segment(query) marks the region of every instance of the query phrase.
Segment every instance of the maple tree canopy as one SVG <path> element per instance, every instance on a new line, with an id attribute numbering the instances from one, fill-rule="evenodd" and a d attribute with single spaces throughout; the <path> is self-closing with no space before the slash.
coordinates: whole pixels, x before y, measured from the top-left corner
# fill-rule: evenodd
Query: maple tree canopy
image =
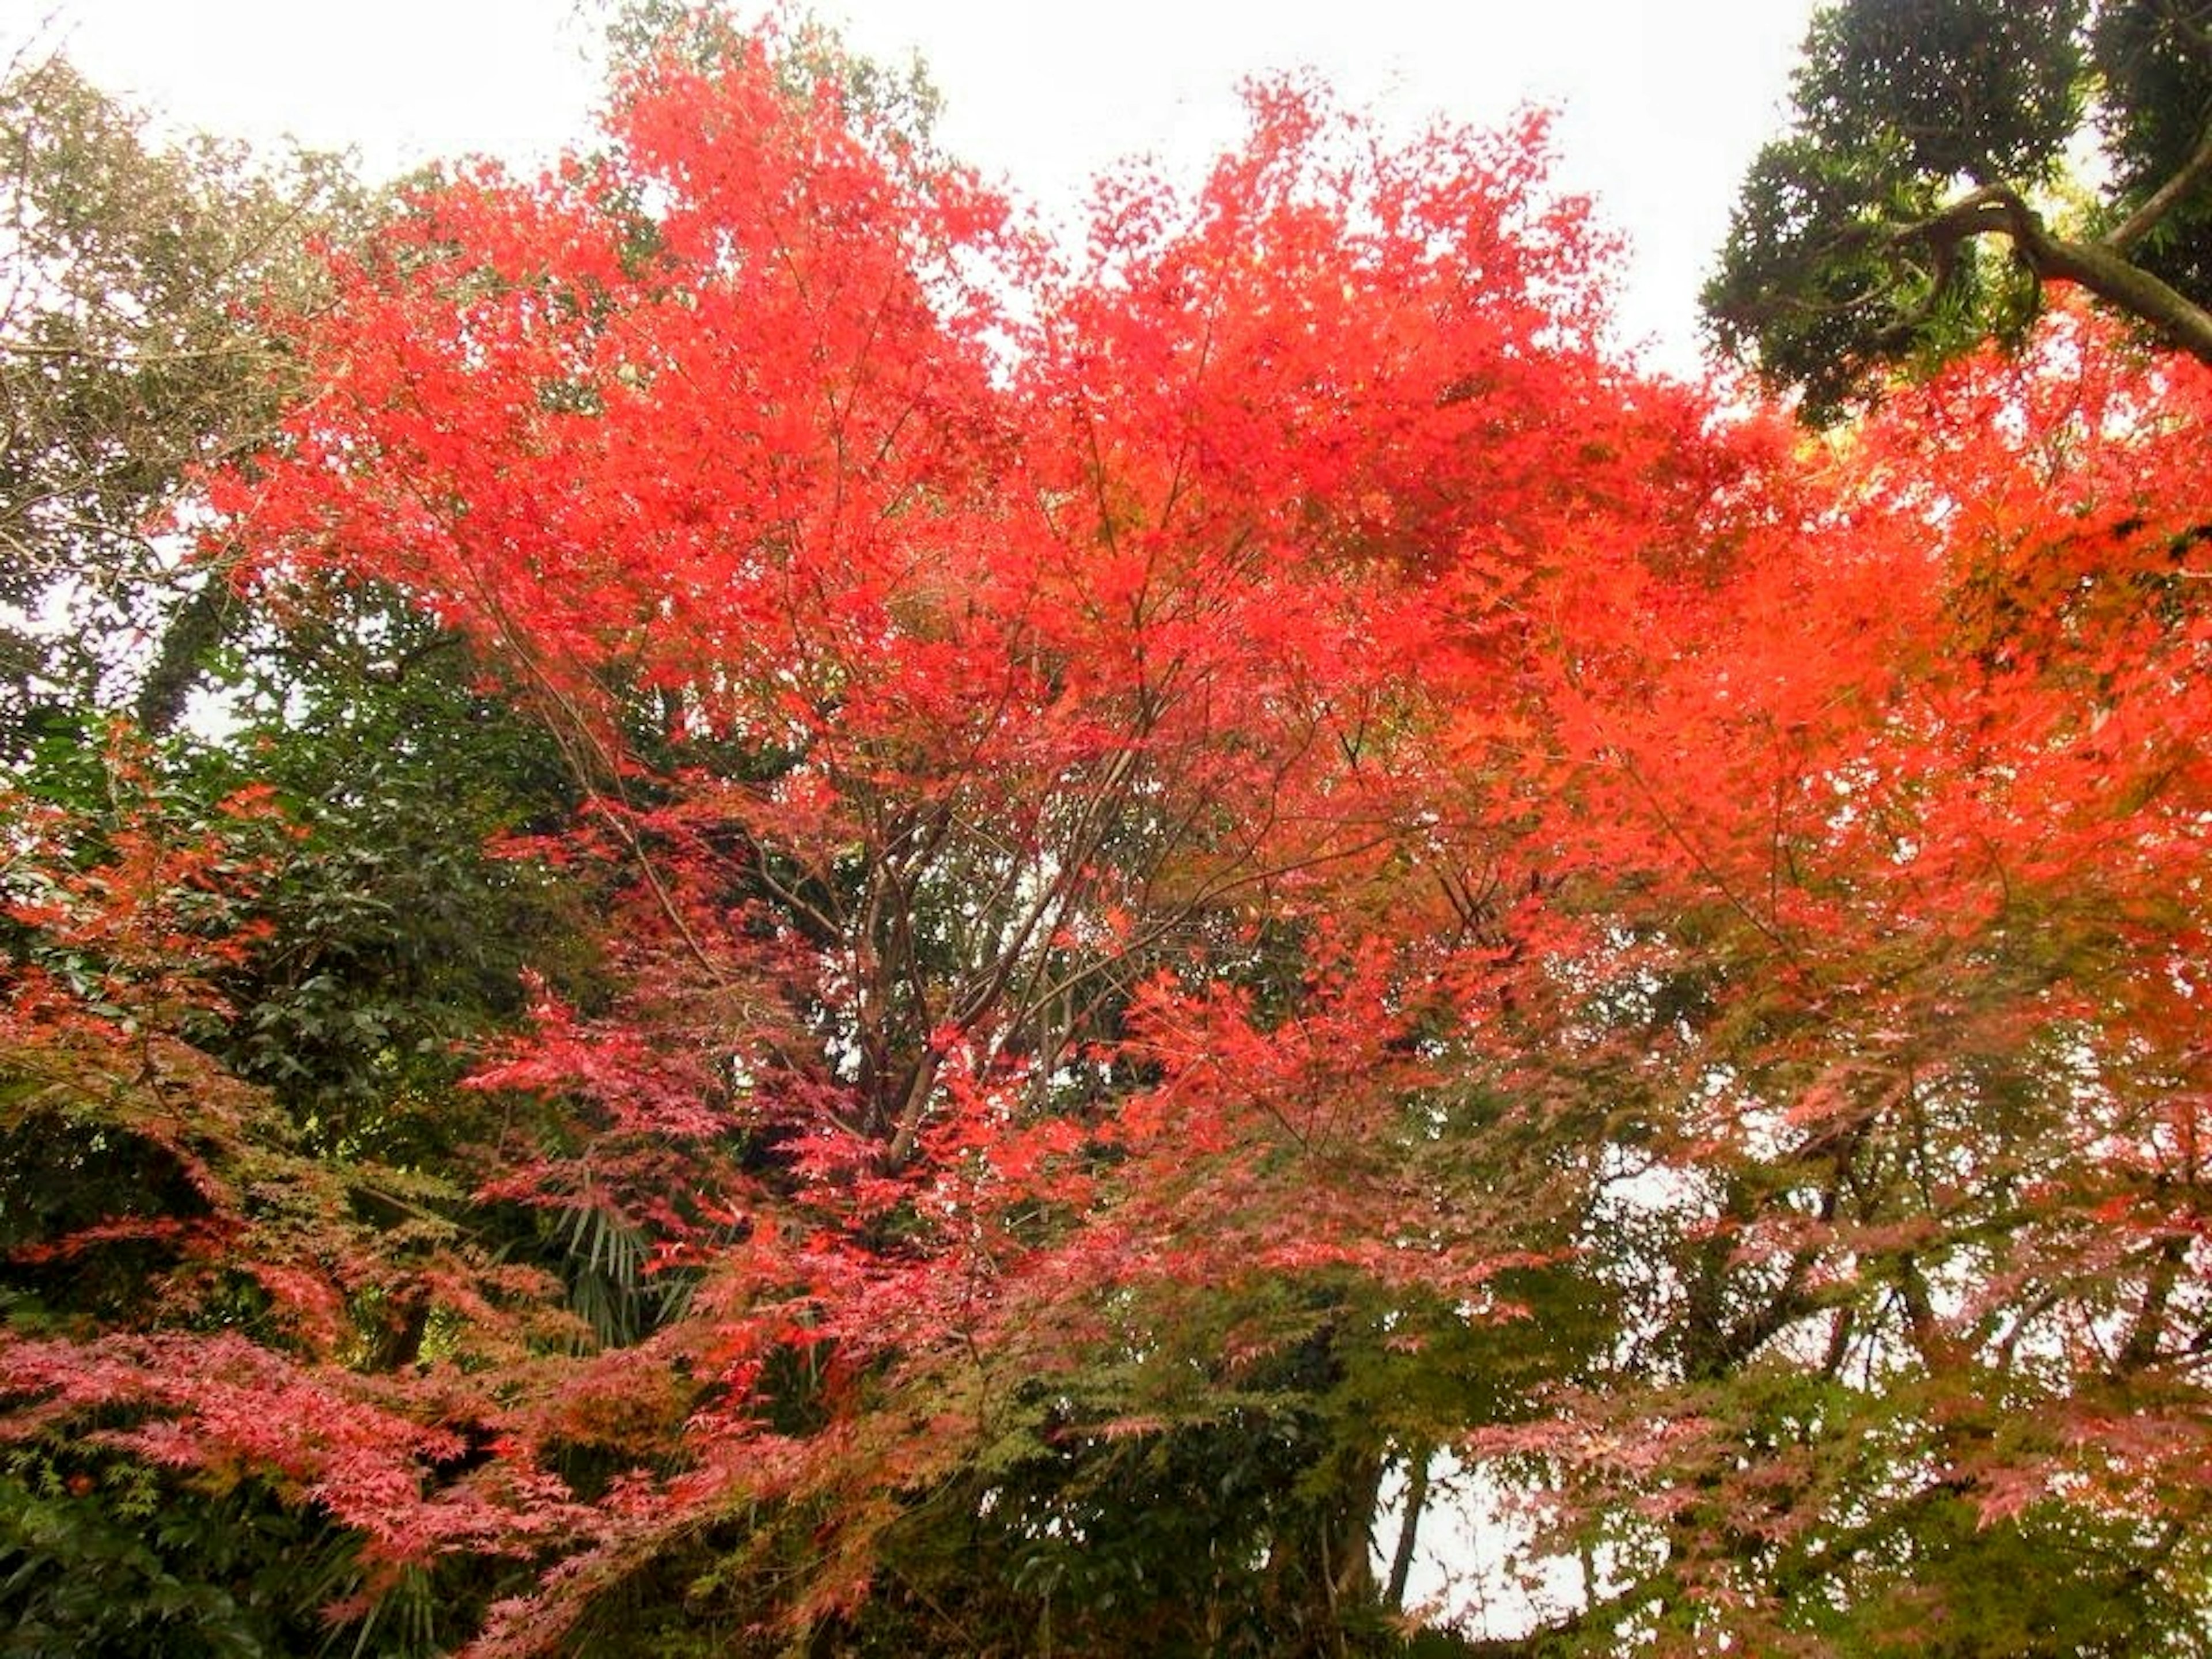
<path id="1" fill-rule="evenodd" d="M 1976 355 L 1828 439 L 1626 364 L 1606 343 L 1606 240 L 1547 180 L 1544 122 L 1394 138 L 1303 79 L 1255 86 L 1245 137 L 1188 189 L 1134 168 L 1101 184 L 1081 246 L 1053 247 L 817 40 L 700 25 L 622 70 L 599 146 L 532 179 L 477 166 L 414 186 L 374 231 L 329 249 L 330 301 L 282 323 L 308 392 L 260 454 L 213 477 L 204 544 L 295 663 L 227 791 L 191 795 L 118 736 L 93 802 L 9 793 L 9 1011 L 0 1017 L 7 1274 L 0 1425 L 46 1539 L 79 1540 L 131 1492 L 216 1499 L 248 1528 L 321 1527 L 325 1616 L 380 1652 L 1532 1653 L 2204 1652 L 2212 1299 L 2200 1154 L 2212 638 L 2211 371 L 2061 306 L 2014 359 Z M 1488 1611 L 1419 1600 L 1417 1528 L 1474 1515 Z M 25 1194 L 121 1147 L 140 1177 L 32 1208 Z M 234 1589 L 169 1577 L 165 1618 L 246 1619 Z"/>

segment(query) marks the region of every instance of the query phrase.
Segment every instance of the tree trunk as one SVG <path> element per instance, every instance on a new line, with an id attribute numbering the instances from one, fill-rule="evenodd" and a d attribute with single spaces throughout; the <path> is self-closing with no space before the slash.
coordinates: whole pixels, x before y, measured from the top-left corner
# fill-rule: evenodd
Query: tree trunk
<path id="1" fill-rule="evenodd" d="M 158 738 L 171 733 L 183 715 L 191 692 L 206 667 L 209 657 L 223 639 L 233 607 L 233 593 L 223 570 L 207 570 L 202 581 L 171 616 L 161 636 L 154 662 L 139 689 L 134 710 L 140 730 L 149 738 Z"/>

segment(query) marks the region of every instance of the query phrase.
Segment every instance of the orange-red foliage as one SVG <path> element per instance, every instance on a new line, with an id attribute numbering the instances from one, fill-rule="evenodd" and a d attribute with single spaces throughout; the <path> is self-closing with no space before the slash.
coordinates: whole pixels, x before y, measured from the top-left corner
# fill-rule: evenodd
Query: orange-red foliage
<path id="1" fill-rule="evenodd" d="M 1727 1391 L 1759 1364 L 1896 1401 L 1917 1426 L 1863 1509 L 1941 1480 L 1999 1519 L 2034 1504 L 2166 1502 L 2205 1468 L 2203 1033 L 2212 537 L 2202 476 L 2212 383 L 2063 313 L 2019 362 L 1972 362 L 1825 445 L 1620 365 L 1601 342 L 1602 248 L 1579 207 L 1547 196 L 1541 126 L 1393 143 L 1297 82 L 1255 92 L 1249 138 L 1188 195 L 1139 173 L 1102 189 L 1087 249 L 1055 258 L 969 178 L 925 163 L 826 83 L 793 90 L 760 40 L 707 71 L 663 64 L 620 91 L 605 155 L 530 180 L 482 170 L 422 190 L 296 338 L 323 388 L 222 501 L 259 584 L 325 576 L 394 583 L 453 625 L 559 738 L 590 799 L 557 854 L 618 874 L 607 1007 L 540 1000 L 533 1029 L 476 1079 L 564 1105 L 574 1133 L 489 1173 L 484 1198 L 616 1213 L 697 1286 L 681 1313 L 632 1350 L 356 1400 L 342 1452 L 241 1437 L 225 1393 L 258 1364 L 231 1344 L 131 1442 L 162 1457 L 262 1460 L 353 1521 L 360 1461 L 386 1459 L 374 1528 L 387 1548 L 581 1548 L 485 1646 L 517 1650 L 654 1539 L 744 1501 L 841 1495 L 800 1619 L 859 1595 L 896 1502 L 975 1451 L 1006 1380 L 1072 1371 L 1131 1338 L 1126 1307 L 1307 1277 L 1407 1310 L 1389 1350 L 1415 1368 L 1430 1331 L 1525 1316 L 1503 1281 L 1565 1262 L 1616 1299 L 1615 1332 L 1505 1423 L 1424 1405 L 1423 1437 L 1518 1470 L 1582 1516 L 1642 1515 L 1677 1571 L 1747 1572 L 1720 1540 L 1764 1529 L 1787 1548 L 1835 1437 L 1741 1464 L 1755 1410 Z M 504 1486 L 477 1480 L 465 1517 L 422 1474 L 433 1420 L 495 1431 Z M 588 1502 L 550 1478 L 549 1446 L 634 1447 L 641 1473 Z M 103 1398 L 150 1398 L 151 1337 L 102 1349 Z M 81 1401 L 52 1345 L 15 1346 L 9 1388 Z M 319 1413 L 343 1389 L 303 1364 L 272 1397 Z M 1639 1460 L 1603 1452 L 1662 1415 L 1682 1426 Z"/>

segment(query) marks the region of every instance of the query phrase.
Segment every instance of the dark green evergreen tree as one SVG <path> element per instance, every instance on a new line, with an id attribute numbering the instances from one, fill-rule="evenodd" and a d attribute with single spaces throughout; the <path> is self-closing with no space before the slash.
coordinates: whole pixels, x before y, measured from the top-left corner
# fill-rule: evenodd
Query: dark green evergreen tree
<path id="1" fill-rule="evenodd" d="M 2057 283 L 2074 285 L 2164 343 L 2212 362 L 2212 4 L 2181 0 L 1841 0 L 1815 17 L 1796 79 L 1791 123 L 1753 161 L 1705 302 L 1716 343 L 1753 362 L 1770 385 L 1801 388 L 1808 416 L 1826 420 L 1880 387 L 1883 376 L 1945 359 L 1987 337 L 2017 340 Z M 2087 152 L 2101 151 L 2105 181 L 2093 189 L 2077 169 Z"/>

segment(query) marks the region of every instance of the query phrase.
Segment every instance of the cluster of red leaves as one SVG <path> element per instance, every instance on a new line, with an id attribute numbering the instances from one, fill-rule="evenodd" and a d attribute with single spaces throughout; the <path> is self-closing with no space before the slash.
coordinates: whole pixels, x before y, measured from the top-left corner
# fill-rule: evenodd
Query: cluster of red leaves
<path id="1" fill-rule="evenodd" d="M 119 733 L 106 755 L 104 807 L 74 811 L 15 795 L 4 799 L 7 1006 L 0 1011 L 0 1139 L 9 1170 L 7 1261 L 23 1322 L 0 1339 L 0 1442 L 73 1441 L 181 1471 L 214 1492 L 250 1478 L 361 1533 L 368 1561 L 387 1566 L 442 1549 L 524 1549 L 595 1521 L 530 1467 L 503 1462 L 459 1477 L 447 1467 L 499 1426 L 501 1405 L 450 1378 L 377 1378 L 359 1368 L 378 1324 L 362 1310 L 434 1302 L 471 1335 L 459 1346 L 476 1362 L 517 1365 L 509 1401 L 531 1398 L 526 1359 L 544 1277 L 471 1258 L 446 1224 L 394 1225 L 412 1211 L 422 1184 L 407 1171 L 313 1156 L 283 1109 L 198 1045 L 230 1011 L 218 982 L 264 946 L 270 927 L 254 903 L 297 837 L 270 790 L 254 786 L 206 806 L 162 786 L 142 750 Z"/>
<path id="2" fill-rule="evenodd" d="M 1548 1419 L 1476 1437 L 1485 1455 L 1534 1459 L 1589 1506 L 1640 1503 L 1678 1574 L 1731 1606 L 1757 1594 L 1743 1563 L 1865 1594 L 1847 1539 L 1897 1539 L 1936 1501 L 1960 1500 L 1987 1526 L 2058 1510 L 2128 1526 L 2157 1515 L 2185 1535 L 2201 1510 L 2211 1429 L 2204 1373 L 2206 1175 L 2198 1153 L 2212 1056 L 2201 1037 L 2212 716 L 2203 453 L 2212 386 L 2196 365 L 2145 362 L 2083 315 L 2060 312 L 2021 359 L 1967 362 L 1798 460 L 1814 511 L 1754 534 L 1725 585 L 1586 590 L 1592 634 L 1612 641 L 1603 674 L 1563 657 L 1548 700 L 1565 757 L 1542 818 L 1589 933 L 1561 920 L 1550 935 L 1577 991 L 1608 996 L 1626 1032 L 1593 1029 L 1571 1060 L 1620 1091 L 1639 1178 L 1602 1220 L 1624 1233 L 1663 1215 L 1677 1244 L 1644 1295 L 1654 1332 L 1598 1393 L 1562 1388 Z M 1624 1472 L 1589 1436 L 1637 1415 L 1698 1427 L 1697 1447 Z M 1771 1605 L 1736 1627 L 1784 1647 L 1791 1608 Z"/>

